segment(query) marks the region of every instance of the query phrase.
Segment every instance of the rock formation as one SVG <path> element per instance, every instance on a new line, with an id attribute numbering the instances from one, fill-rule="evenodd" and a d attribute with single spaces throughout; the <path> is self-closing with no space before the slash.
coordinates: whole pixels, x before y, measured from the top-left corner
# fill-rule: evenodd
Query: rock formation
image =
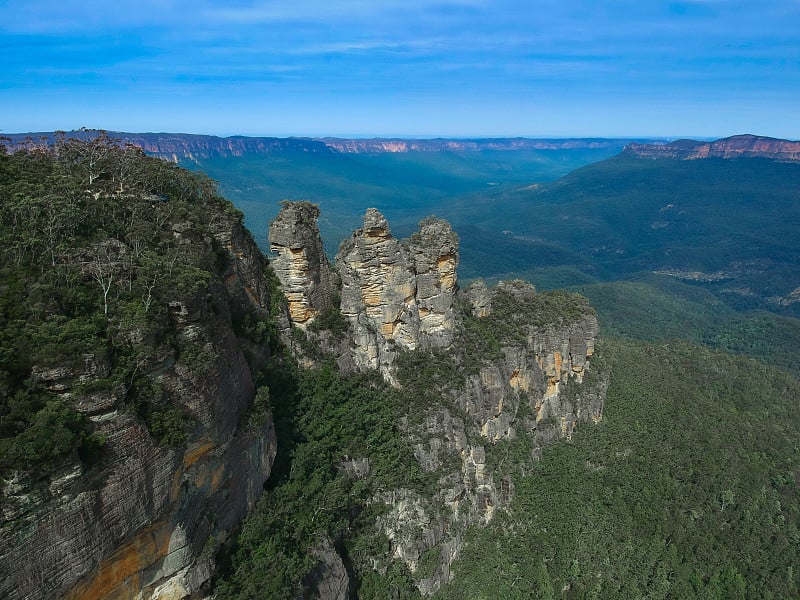
<path id="1" fill-rule="evenodd" d="M 399 139 L 381 138 L 359 139 L 323 138 L 319 140 L 332 150 L 343 153 L 385 153 L 430 152 L 474 152 L 490 150 L 497 151 L 545 150 L 582 148 L 621 148 L 626 140 L 574 138 L 570 139 L 496 138 L 492 139 Z"/>
<path id="2" fill-rule="evenodd" d="M 238 221 L 223 218 L 214 222 L 212 239 L 201 240 L 209 253 L 216 243 L 230 259 L 209 288 L 200 294 L 170 304 L 169 315 L 179 348 L 195 348 L 195 354 L 170 351 L 140 364 L 140 372 L 171 395 L 195 424 L 185 445 L 159 445 L 136 414 L 124 406 L 122 390 L 101 385 L 111 367 L 85 355 L 79 367 L 33 368 L 38 383 L 67 401 L 94 422 L 95 432 L 106 440 L 95 465 L 65 458 L 59 468 L 45 474 L 21 472 L 3 483 L 3 526 L 0 530 L 0 598 L 33 600 L 63 597 L 74 599 L 120 598 L 173 599 L 199 595 L 207 591 L 214 568 L 214 554 L 257 499 L 269 474 L 276 451 L 276 437 L 270 414 L 248 425 L 247 418 L 255 393 L 253 375 L 266 357 L 264 348 L 252 348 L 245 356 L 248 341 L 236 334 L 231 324 L 235 315 L 268 319 L 270 294 L 261 253 Z M 143 343 L 143 331 L 126 331 L 132 344 Z M 176 236 L 190 238 L 192 228 L 175 231 Z"/>
<path id="3" fill-rule="evenodd" d="M 342 278 L 341 311 L 351 323 L 355 346 L 355 362 L 358 367 L 379 369 L 388 379 L 392 379 L 392 364 L 398 350 L 413 350 L 419 348 L 447 347 L 453 340 L 454 321 L 453 302 L 456 285 L 456 269 L 458 262 L 458 239 L 446 222 L 434 218 L 426 219 L 410 240 L 401 242 L 393 237 L 386 220 L 377 209 L 371 208 L 365 213 L 364 226 L 343 243 L 337 256 L 336 263 Z"/>
<path id="4" fill-rule="evenodd" d="M 727 159 L 743 157 L 758 157 L 790 162 L 800 161 L 800 141 L 792 141 L 752 135 L 738 135 L 709 142 L 703 142 L 692 140 L 679 140 L 666 144 L 650 144 L 632 143 L 626 146 L 624 152 L 631 155 L 644 158 L 676 158 L 686 160 L 709 158 L 722 158 Z"/>
<path id="5" fill-rule="evenodd" d="M 554 139 L 504 138 L 467 140 L 463 139 L 391 139 L 383 138 L 361 139 L 329 138 L 285 138 L 240 136 L 222 137 L 203 135 L 175 133 L 146 133 L 108 132 L 111 138 L 140 147 L 148 154 L 174 162 L 185 160 L 196 161 L 203 159 L 259 155 L 357 153 L 456 152 L 547 150 L 582 148 L 598 148 L 621 149 L 626 142 L 635 140 L 587 138 Z M 9 151 L 52 144 L 55 137 L 54 131 L 33 133 L 11 134 L 7 135 Z M 98 133 L 92 130 L 69 131 L 69 137 L 80 139 L 93 139 Z"/>
<path id="6" fill-rule="evenodd" d="M 304 328 L 311 323 L 319 313 L 331 307 L 334 288 L 334 278 L 330 265 L 324 252 L 317 224 L 320 208 L 308 202 L 284 202 L 280 212 L 270 225 L 269 236 L 270 250 L 278 255 L 272 262 L 272 267 L 281 283 L 288 304 L 290 319 L 295 325 Z"/>
<path id="7" fill-rule="evenodd" d="M 401 430 L 413 443 L 415 457 L 424 472 L 442 472 L 445 464 L 460 464 L 460 468 L 439 477 L 439 491 L 430 499 L 408 490 L 398 490 L 381 498 L 389 513 L 377 522 L 391 542 L 394 559 L 402 560 L 414 574 L 419 591 L 429 596 L 451 578 L 450 567 L 463 545 L 462 531 L 469 526 L 486 524 L 511 501 L 514 492 L 511 477 L 493 471 L 486 461 L 486 447 L 527 434 L 533 438 L 531 461 L 541 457 L 541 446 L 560 438 L 570 439 L 578 423 L 602 421 L 607 375 L 592 371 L 593 381 L 586 382 L 598 327 L 595 313 L 577 297 L 570 298 L 571 318 L 559 316 L 552 321 L 536 313 L 541 310 L 540 296 L 530 284 L 514 281 L 501 283 L 491 291 L 481 282 L 474 282 L 460 296 L 465 308 L 494 332 L 503 332 L 493 338 L 500 341 L 499 354 L 478 356 L 474 372 L 466 374 L 462 385 L 442 389 L 443 403 L 429 408 L 422 426 L 405 421 Z M 469 334 L 464 331 L 464 323 L 456 323 L 457 336 L 450 352 L 462 363 L 468 360 Z M 432 569 L 415 576 L 423 558 L 429 562 L 431 554 L 437 557 Z"/>
<path id="8" fill-rule="evenodd" d="M 416 301 L 419 317 L 419 346 L 423 348 L 444 348 L 452 345 L 455 328 L 454 300 L 457 280 L 458 252 L 458 238 L 447 222 L 430 216 L 420 223 L 418 232 L 414 233 L 408 241 L 408 246 L 416 278 Z"/>

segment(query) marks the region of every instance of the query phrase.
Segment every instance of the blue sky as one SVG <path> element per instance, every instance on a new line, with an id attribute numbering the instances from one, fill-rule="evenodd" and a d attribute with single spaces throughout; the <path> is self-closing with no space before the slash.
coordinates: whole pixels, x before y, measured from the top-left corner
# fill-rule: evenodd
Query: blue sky
<path id="1" fill-rule="evenodd" d="M 89 127 L 129 131 L 174 131 L 222 135 L 577 136 L 676 136 L 721 137 L 742 132 L 800 139 L 800 0 L 685 0 L 680 2 L 575 0 L 291 0 L 283 1 L 133 0 L 0 0 L 0 133 Z"/>

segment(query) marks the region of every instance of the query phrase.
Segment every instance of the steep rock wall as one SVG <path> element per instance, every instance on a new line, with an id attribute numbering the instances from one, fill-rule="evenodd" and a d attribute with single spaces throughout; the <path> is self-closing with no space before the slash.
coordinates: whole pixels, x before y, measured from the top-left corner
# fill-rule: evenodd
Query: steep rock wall
<path id="1" fill-rule="evenodd" d="M 457 287 L 458 238 L 446 222 L 433 218 L 425 219 L 409 240 L 396 240 L 381 212 L 368 208 L 361 228 L 342 244 L 335 262 L 341 277 L 341 313 L 349 323 L 349 367 L 378 370 L 387 381 L 399 387 L 414 383 L 416 372 L 406 381 L 397 366 L 403 352 L 422 351 L 421 363 L 440 361 L 447 373 L 436 374 L 445 382 L 435 390 L 417 390 L 421 395 L 433 393 L 425 406 L 414 408 L 398 425 L 422 471 L 436 478 L 435 489 L 425 491 L 403 488 L 388 490 L 373 498 L 387 508 L 375 523 L 389 541 L 389 554 L 382 560 L 403 562 L 409 570 L 420 592 L 429 596 L 452 578 L 450 567 L 464 545 L 464 533 L 468 527 L 486 525 L 513 499 L 513 478 L 487 460 L 488 449 L 530 435 L 529 460 L 539 459 L 542 445 L 557 439 L 570 439 L 578 423 L 601 421 L 606 384 L 602 376 L 585 386 L 598 329 L 597 318 L 584 299 L 571 295 L 549 296 L 520 281 L 504 282 L 492 290 L 479 280 L 460 293 Z M 276 220 L 280 243 L 273 246 L 280 252 L 289 247 L 298 256 L 307 256 L 320 246 L 317 230 L 307 231 L 293 225 L 298 218 L 284 208 L 288 216 Z M 293 277 L 288 269 L 278 268 L 285 296 L 305 307 L 311 304 L 311 287 L 305 284 L 311 277 Z M 349 460 L 343 468 L 353 478 L 369 477 L 370 457 Z"/>
<path id="2" fill-rule="evenodd" d="M 722 158 L 727 159 L 743 157 L 756 158 L 766 158 L 783 161 L 793 162 L 800 161 L 800 141 L 792 141 L 752 135 L 739 135 L 708 142 L 703 142 L 692 140 L 681 140 L 661 145 L 632 143 L 625 147 L 625 153 L 644 158 L 676 158 L 686 160 L 691 160 L 707 158 Z"/>
<path id="3" fill-rule="evenodd" d="M 210 233 L 227 254 L 226 266 L 205 293 L 170 305 L 170 316 L 179 344 L 184 341 L 201 350 L 202 361 L 170 352 L 141 364 L 141 371 L 171 393 L 195 424 L 185 445 L 176 447 L 157 444 L 138 417 L 125 407 L 119 389 L 91 391 L 92 383 L 108 375 L 109 367 L 86 355 L 83 368 L 37 368 L 33 372 L 43 386 L 59 394 L 94 422 L 96 430 L 106 441 L 94 465 L 67 460 L 48 475 L 21 473 L 3 484 L 3 526 L 0 530 L 0 597 L 15 599 L 84 598 L 183 598 L 204 592 L 214 569 L 213 555 L 257 498 L 269 474 L 276 451 L 276 438 L 270 415 L 250 424 L 247 417 L 254 395 L 253 373 L 267 357 L 264 350 L 235 335 L 233 321 L 244 314 L 263 319 L 269 314 L 269 286 L 263 275 L 264 260 L 250 237 L 235 219 L 222 219 L 215 222 Z M 173 228 L 175 236 L 195 235 L 190 225 Z M 132 330 L 131 344 L 142 335 Z M 208 250 L 216 242 L 207 237 Z"/>
<path id="4" fill-rule="evenodd" d="M 269 234 L 270 250 L 278 255 L 272 262 L 272 267 L 281 283 L 287 302 L 292 323 L 304 328 L 308 325 L 323 311 L 331 307 L 334 289 L 334 278 L 330 265 L 324 252 L 317 224 L 319 210 L 317 206 L 307 202 L 284 202 L 280 212 L 270 225 Z"/>
<path id="5" fill-rule="evenodd" d="M 388 380 L 393 380 L 392 366 L 398 351 L 447 346 L 452 343 L 454 324 L 453 301 L 457 278 L 456 269 L 458 262 L 458 240 L 447 222 L 429 218 L 421 223 L 420 230 L 410 240 L 401 242 L 393 237 L 386 220 L 380 212 L 372 208 L 365 213 L 364 226 L 343 243 L 337 256 L 336 263 L 342 278 L 341 309 L 344 316 L 350 321 L 354 340 L 354 362 L 359 368 L 379 369 Z"/>
<path id="6" fill-rule="evenodd" d="M 391 542 L 393 558 L 403 561 L 414 575 L 418 590 L 429 596 L 452 578 L 450 567 L 464 545 L 463 533 L 468 526 L 484 526 L 513 499 L 513 480 L 487 461 L 487 448 L 525 436 L 531 436 L 531 461 L 540 458 L 542 446 L 559 439 L 570 439 L 579 423 L 602 421 L 606 382 L 605 374 L 592 372 L 594 380 L 586 384 L 599 326 L 592 310 L 566 319 L 559 318 L 552 322 L 540 322 L 534 317 L 530 323 L 520 323 L 509 337 L 499 336 L 503 342 L 498 355 L 480 357 L 476 372 L 466 374 L 462 386 L 442 390 L 445 401 L 441 406 L 431 406 L 421 424 L 402 423 L 402 431 L 412 441 L 415 457 L 423 471 L 442 473 L 434 497 L 425 497 L 410 490 L 399 490 L 380 499 L 387 505 L 388 514 L 377 523 Z M 491 302 L 500 296 L 507 312 L 511 296 L 514 310 L 535 313 L 537 293 L 532 286 L 517 281 L 499 284 L 493 291 L 480 282 L 473 283 L 462 295 L 468 311 L 481 320 L 497 319 Z M 464 337 L 457 337 L 451 351 L 462 361 L 466 361 Z M 502 329 L 499 322 L 487 323 L 493 329 Z M 426 562 L 427 568 L 420 572 L 420 566 Z"/>

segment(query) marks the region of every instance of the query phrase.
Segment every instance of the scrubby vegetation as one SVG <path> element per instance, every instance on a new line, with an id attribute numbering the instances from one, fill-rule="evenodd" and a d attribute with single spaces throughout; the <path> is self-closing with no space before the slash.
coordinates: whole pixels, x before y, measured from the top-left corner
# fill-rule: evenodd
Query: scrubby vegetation
<path id="1" fill-rule="evenodd" d="M 90 422 L 63 401 L 57 393 L 67 386 L 94 386 L 84 392 L 112 391 L 148 424 L 152 435 L 165 444 L 183 443 L 190 421 L 160 384 L 142 375 L 142 367 L 156 356 L 174 354 L 191 369 L 209 368 L 214 358 L 201 347 L 177 343 L 169 312 L 170 303 L 185 301 L 211 285 L 226 256 L 209 235 L 210 228 L 225 215 L 240 219 L 240 213 L 217 194 L 215 184 L 207 178 L 145 156 L 139 148 L 120 145 L 99 132 L 91 142 L 60 137 L 54 146 L 0 154 L 0 461 L 0 471 L 36 468 L 77 451 L 86 456 L 103 441 L 92 434 Z"/>
<path id="2" fill-rule="evenodd" d="M 492 453 L 519 457 L 507 463 L 514 478 L 515 496 L 510 509 L 485 528 L 471 531 L 468 545 L 454 567 L 455 581 L 437 594 L 436 598 L 788 598 L 798 596 L 796 569 L 800 561 L 800 454 L 796 442 L 800 433 L 800 420 L 796 408 L 800 385 L 793 377 L 749 359 L 727 355 L 682 342 L 650 344 L 608 340 L 600 350 L 612 373 L 603 424 L 581 429 L 570 443 L 563 442 L 545 449 L 541 462 L 531 463 L 522 439 L 486 448 Z"/>
<path id="3" fill-rule="evenodd" d="M 330 366 L 314 369 L 300 369 L 289 355 L 274 356 L 260 383 L 269 387 L 270 402 L 278 436 L 278 455 L 264 494 L 243 525 L 233 549 L 228 551 L 227 564 L 215 589 L 215 597 L 222 600 L 237 598 L 296 598 L 314 562 L 309 552 L 323 538 L 331 539 L 362 581 L 358 597 L 380 599 L 394 589 L 402 599 L 418 597 L 408 573 L 393 564 L 383 576 L 372 571 L 373 559 L 388 566 L 388 541 L 375 528 L 375 519 L 383 508 L 373 499 L 378 492 L 399 487 L 426 490 L 435 475 L 423 474 L 415 460 L 407 438 L 398 431 L 398 421 L 408 411 L 407 397 L 386 384 L 376 373 L 361 375 L 341 375 Z M 368 473 L 354 474 L 350 462 L 368 461 Z"/>

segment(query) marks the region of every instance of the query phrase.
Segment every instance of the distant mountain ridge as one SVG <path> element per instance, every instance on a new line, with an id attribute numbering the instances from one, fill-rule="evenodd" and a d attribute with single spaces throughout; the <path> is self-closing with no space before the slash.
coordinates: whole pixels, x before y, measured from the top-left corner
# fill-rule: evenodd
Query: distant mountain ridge
<path id="1" fill-rule="evenodd" d="M 142 133 L 108 132 L 109 137 L 142 147 L 148 154 L 172 161 L 233 157 L 247 155 L 263 155 L 290 152 L 325 154 L 336 153 L 351 154 L 374 153 L 503 151 L 618 148 L 640 142 L 658 142 L 662 140 L 625 138 L 564 138 L 542 139 L 525 138 L 419 139 L 389 138 L 311 138 L 291 137 L 287 138 L 238 136 L 220 137 L 209 135 L 174 133 Z M 7 134 L 7 144 L 12 150 L 39 144 L 50 145 L 57 135 L 53 132 Z M 78 130 L 65 133 L 69 137 L 91 139 L 97 135 L 97 130 Z"/>
<path id="2" fill-rule="evenodd" d="M 706 142 L 687 139 L 678 140 L 665 144 L 645 144 L 634 142 L 627 145 L 624 150 L 625 153 L 644 158 L 675 158 L 689 160 L 707 158 L 725 158 L 754 157 L 795 162 L 800 162 L 800 141 L 795 141 L 745 134 L 721 139 L 711 142 Z"/>
<path id="3" fill-rule="evenodd" d="M 143 148 L 147 154 L 173 161 L 275 154 L 288 152 L 314 154 L 354 154 L 462 152 L 585 149 L 622 148 L 624 153 L 643 158 L 675 158 L 682 159 L 758 157 L 800 163 L 800 141 L 796 141 L 746 134 L 709 141 L 682 139 L 669 142 L 663 139 L 607 138 L 441 138 L 423 139 L 401 138 L 271 137 L 223 136 L 177 133 L 134 133 L 109 131 L 108 136 Z M 15 133 L 0 137 L 11 150 L 53 143 L 56 132 Z M 69 138 L 90 139 L 97 136 L 97 130 L 81 129 L 65 133 Z"/>
<path id="4" fill-rule="evenodd" d="M 618 146 L 634 140 L 603 138 L 563 138 L 543 139 L 517 137 L 513 138 L 488 138 L 454 139 L 442 138 L 426 139 L 382 138 L 356 139 L 330 138 L 317 138 L 328 147 L 341 153 L 382 153 L 462 151 L 474 151 L 495 150 L 499 151 L 546 150 L 589 148 L 606 148 Z M 652 142 L 657 140 L 647 140 Z"/>
<path id="5" fill-rule="evenodd" d="M 108 131 L 109 138 L 141 147 L 147 154 L 175 162 L 186 159 L 193 160 L 221 157 L 233 157 L 251 154 L 271 154 L 289 152 L 328 154 L 332 152 L 324 143 L 306 138 L 286 138 L 234 136 L 225 138 L 209 135 L 173 133 L 133 133 Z M 28 147 L 32 145 L 50 145 L 56 138 L 56 132 L 41 132 L 37 133 L 13 134 L 5 136 L 9 141 L 7 145 L 12 149 Z M 97 130 L 78 130 L 65 132 L 67 137 L 82 139 L 92 139 L 98 135 Z"/>

